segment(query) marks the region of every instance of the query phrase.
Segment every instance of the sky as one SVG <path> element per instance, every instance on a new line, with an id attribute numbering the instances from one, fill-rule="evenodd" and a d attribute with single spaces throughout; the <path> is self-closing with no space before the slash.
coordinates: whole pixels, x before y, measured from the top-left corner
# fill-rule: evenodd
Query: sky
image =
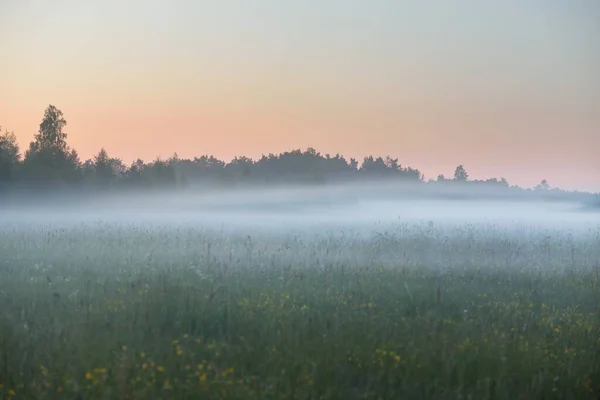
<path id="1" fill-rule="evenodd" d="M 381 0 L 369 2 L 360 0 L 287 1 L 265 0 L 176 1 L 138 0 L 0 0 L 0 126 L 14 132 L 23 148 L 28 147 L 49 103 L 64 111 L 69 144 L 86 160 L 103 148 L 128 163 L 139 157 L 149 162 L 159 156 L 194 157 L 209 153 L 227 161 L 240 154 L 252 157 L 312 146 L 321 152 L 361 158 L 370 154 L 397 157 L 403 165 L 419 168 L 428 177 L 451 173 L 462 163 L 473 178 L 505 177 L 512 184 L 531 186 L 546 178 L 551 186 L 600 192 L 600 0 L 430 0 Z"/>

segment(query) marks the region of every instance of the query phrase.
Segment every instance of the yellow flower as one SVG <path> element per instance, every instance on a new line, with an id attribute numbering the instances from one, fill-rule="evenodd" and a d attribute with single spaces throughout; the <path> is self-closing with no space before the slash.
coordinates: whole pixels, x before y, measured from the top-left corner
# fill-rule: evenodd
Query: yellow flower
<path id="1" fill-rule="evenodd" d="M 566 355 L 574 355 L 575 353 L 575 349 L 573 348 L 565 348 L 564 353 Z"/>
<path id="2" fill-rule="evenodd" d="M 162 366 L 157 366 L 156 369 L 158 372 L 164 372 L 165 368 Z"/>
<path id="3" fill-rule="evenodd" d="M 203 383 L 205 382 L 207 378 L 207 374 L 205 373 L 203 373 L 200 378 L 200 382 Z"/>
<path id="4" fill-rule="evenodd" d="M 92 380 L 93 378 L 93 376 L 91 372 L 86 372 L 85 377 L 86 380 Z"/>
<path id="5" fill-rule="evenodd" d="M 16 395 L 15 391 L 11 389 L 10 388 L 7 392 L 7 395 L 10 397 L 12 397 Z"/>

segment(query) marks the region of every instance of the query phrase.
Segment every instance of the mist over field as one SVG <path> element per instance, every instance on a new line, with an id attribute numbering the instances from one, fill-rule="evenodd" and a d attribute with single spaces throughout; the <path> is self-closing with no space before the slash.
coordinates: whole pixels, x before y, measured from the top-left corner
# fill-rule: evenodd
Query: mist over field
<path id="1" fill-rule="evenodd" d="M 581 202 L 466 196 L 399 194 L 395 187 L 373 184 L 320 187 L 288 187 L 197 192 L 127 193 L 85 197 L 55 196 L 5 204 L 0 213 L 0 349 L 6 361 L 0 369 L 5 394 L 25 394 L 25 398 L 42 398 L 49 393 L 62 398 L 106 398 L 117 394 L 140 399 L 156 397 L 179 399 L 211 398 L 257 399 L 322 398 L 338 399 L 451 398 L 511 399 L 520 397 L 575 399 L 600 393 L 599 342 L 600 332 L 600 213 L 582 211 Z"/>
<path id="2" fill-rule="evenodd" d="M 600 194 L 555 188 L 544 178 L 533 188 L 512 185 L 503 177 L 472 179 L 463 164 L 457 165 L 451 178 L 439 173 L 435 180 L 389 156 L 366 156 L 361 160 L 317 152 L 313 147 L 266 155 L 255 160 L 241 156 L 227 162 L 211 156 L 133 161 L 129 166 L 103 149 L 86 161 L 67 142 L 63 112 L 51 104 L 46 110 L 38 133 L 23 154 L 13 132 L 0 133 L 0 398 L 43 399 L 305 399 L 567 399 L 600 398 Z"/>
<path id="3" fill-rule="evenodd" d="M 0 400 L 224 400 L 600 400 L 600 127 L 598 22 L 600 18 L 600 0 L 506 2 L 330 1 L 317 3 L 267 0 L 229 2 L 87 1 L 0 0 L 0 89 Z"/>
<path id="4" fill-rule="evenodd" d="M 102 195 L 95 198 L 84 198 L 78 200 L 55 198 L 50 202 L 43 198 L 37 203 L 19 202 L 0 208 L 0 215 L 5 223 L 38 223 L 121 222 L 145 224 L 153 223 L 195 226 L 199 228 L 246 229 L 268 230 L 325 229 L 329 226 L 340 229 L 367 228 L 379 229 L 383 226 L 396 223 L 418 223 L 423 221 L 437 223 L 491 223 L 507 227 L 513 224 L 528 224 L 565 230 L 597 226 L 600 222 L 600 212 L 583 212 L 582 205 L 575 201 L 558 201 L 507 199 L 497 198 L 449 199 L 443 195 L 423 197 L 407 195 L 385 184 L 360 185 L 354 184 L 322 187 L 287 187 L 198 192 L 170 192 L 146 194 L 141 193 Z"/>

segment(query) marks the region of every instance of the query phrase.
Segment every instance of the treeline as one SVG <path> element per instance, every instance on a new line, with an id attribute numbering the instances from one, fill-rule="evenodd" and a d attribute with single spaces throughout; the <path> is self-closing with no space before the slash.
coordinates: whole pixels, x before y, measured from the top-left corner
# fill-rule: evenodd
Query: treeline
<path id="1" fill-rule="evenodd" d="M 82 161 L 77 152 L 68 145 L 64 129 L 67 123 L 61 111 L 51 104 L 45 112 L 37 134 L 23 154 L 20 149 L 14 134 L 7 131 L 0 134 L 0 190 L 7 192 L 14 188 L 115 190 L 154 188 L 201 188 L 208 185 L 227 186 L 244 184 L 303 183 L 322 183 L 384 180 L 411 183 L 425 183 L 423 174 L 417 169 L 402 165 L 397 158 L 369 156 L 360 161 L 338 155 L 322 154 L 311 148 L 266 155 L 257 160 L 244 157 L 237 157 L 229 162 L 205 155 L 191 159 L 182 159 L 175 155 L 167 159 L 158 159 L 148 162 L 139 159 L 127 166 L 120 158 L 110 156 L 103 148 L 91 159 Z M 453 177 L 447 178 L 442 175 L 426 183 L 447 186 L 460 184 L 462 189 L 475 187 L 531 191 L 512 186 L 503 178 L 494 178 L 486 180 L 471 180 L 463 165 L 458 165 Z M 557 189 L 552 189 L 544 179 L 533 191 L 548 193 L 568 193 Z"/>

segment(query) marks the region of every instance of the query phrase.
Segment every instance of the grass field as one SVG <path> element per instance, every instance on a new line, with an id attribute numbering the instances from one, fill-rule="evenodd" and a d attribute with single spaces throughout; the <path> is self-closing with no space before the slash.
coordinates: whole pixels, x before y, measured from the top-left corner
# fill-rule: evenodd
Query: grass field
<path id="1" fill-rule="evenodd" d="M 599 399 L 600 391 L 600 227 L 572 231 L 529 226 L 504 227 L 492 224 L 448 225 L 425 223 L 374 227 L 375 231 L 344 229 L 271 233 L 260 231 L 231 232 L 182 224 L 87 223 L 75 224 L 4 224 L 0 233 L 0 398 L 45 399 L 432 399 Z"/>

